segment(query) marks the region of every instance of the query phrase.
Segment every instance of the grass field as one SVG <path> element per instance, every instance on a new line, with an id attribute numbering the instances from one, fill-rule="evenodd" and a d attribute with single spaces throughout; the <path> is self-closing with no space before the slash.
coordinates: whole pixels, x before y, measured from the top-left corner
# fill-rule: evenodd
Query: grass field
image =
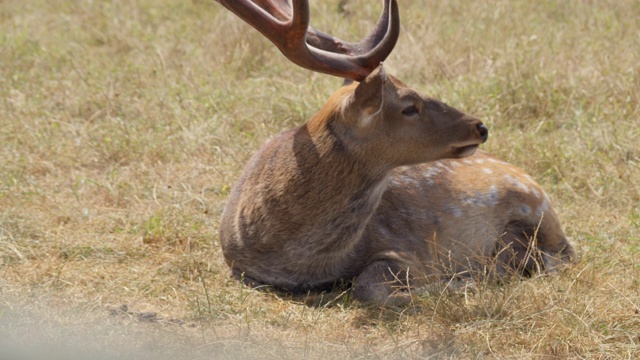
<path id="1" fill-rule="evenodd" d="M 141 0 L 137 1 L 5 0 L 0 3 L 0 357 L 13 351 L 37 358 L 41 355 L 86 358 L 87 354 L 176 359 L 219 358 L 518 358 L 569 358 L 630 359 L 640 357 L 640 15 L 640 2 L 634 0 L 506 1 L 400 1 L 402 28 L 399 43 L 386 63 L 387 70 L 418 89 L 483 119 L 492 130 L 485 149 L 527 170 L 547 190 L 580 257 L 579 263 L 555 276 L 541 276 L 500 286 L 480 283 L 472 292 L 418 294 L 408 309 L 374 309 L 351 301 L 348 293 L 313 294 L 301 298 L 251 290 L 229 279 L 218 243 L 217 226 L 228 194 L 248 158 L 271 136 L 307 121 L 343 80 L 301 69 L 287 62 L 270 43 L 213 1 Z M 379 1 L 351 0 L 342 8 L 333 0 L 312 2 L 312 24 L 317 28 L 354 42 L 368 32 L 380 13 Z"/>

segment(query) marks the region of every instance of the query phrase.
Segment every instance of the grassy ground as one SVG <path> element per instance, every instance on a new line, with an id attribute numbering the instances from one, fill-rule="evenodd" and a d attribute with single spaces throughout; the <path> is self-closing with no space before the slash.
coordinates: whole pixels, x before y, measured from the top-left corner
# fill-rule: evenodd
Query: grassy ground
<path id="1" fill-rule="evenodd" d="M 212 1 L 141 0 L 135 1 L 7 0 L 0 2 L 0 338 L 14 345 L 1 351 L 64 353 L 64 349 L 104 354 L 181 358 L 577 358 L 628 359 L 640 356 L 640 134 L 640 5 L 637 1 L 401 1 L 402 34 L 386 68 L 401 79 L 419 89 L 484 119 L 493 134 L 484 148 L 529 171 L 548 191 L 581 258 L 578 264 L 556 276 L 536 278 L 500 286 L 482 284 L 472 292 L 420 295 L 408 309 L 371 309 L 350 301 L 348 294 L 334 293 L 295 298 L 249 290 L 230 280 L 218 246 L 217 225 L 228 194 L 248 158 L 270 136 L 306 121 L 341 83 L 339 79 L 302 70 L 287 62 L 268 42 Z M 377 18 L 380 6 L 376 1 L 352 0 L 341 11 L 334 0 L 313 2 L 313 26 L 352 41 L 362 37 Z"/>

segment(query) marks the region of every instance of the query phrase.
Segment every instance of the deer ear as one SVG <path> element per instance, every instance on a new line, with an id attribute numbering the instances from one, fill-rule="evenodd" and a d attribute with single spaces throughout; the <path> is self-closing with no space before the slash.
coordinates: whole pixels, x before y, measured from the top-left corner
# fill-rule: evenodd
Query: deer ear
<path id="1" fill-rule="evenodd" d="M 354 92 L 352 105 L 356 111 L 358 118 L 358 126 L 365 127 L 372 123 L 375 118 L 382 114 L 382 110 L 384 103 L 384 98 L 385 88 L 389 80 L 381 62 L 378 67 L 362 81 L 359 83 Z"/>

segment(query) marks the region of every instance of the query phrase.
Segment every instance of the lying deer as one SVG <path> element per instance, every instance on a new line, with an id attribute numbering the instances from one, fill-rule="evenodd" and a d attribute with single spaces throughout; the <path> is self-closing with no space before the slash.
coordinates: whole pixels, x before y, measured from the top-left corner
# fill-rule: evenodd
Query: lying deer
<path id="1" fill-rule="evenodd" d="M 384 0 L 383 14 L 371 34 L 360 44 L 347 43 L 309 27 L 308 1 L 293 0 L 291 7 L 286 0 L 259 1 L 217 0 L 223 5 L 253 26 L 270 40 L 294 63 L 309 69 L 356 81 L 336 91 L 322 108 L 304 125 L 284 132 L 272 139 L 251 159 L 229 197 L 220 226 L 220 241 L 225 259 L 234 277 L 251 286 L 268 285 L 293 292 L 319 289 L 343 281 L 353 281 L 353 297 L 364 302 L 383 303 L 401 296 L 393 289 L 425 285 L 464 274 L 480 273 L 499 277 L 511 274 L 550 270 L 574 258 L 574 250 L 563 234 L 560 223 L 543 189 L 524 171 L 476 149 L 488 138 L 488 129 L 480 120 L 415 90 L 385 72 L 381 63 L 393 49 L 399 33 L 399 16 L 396 0 Z"/>

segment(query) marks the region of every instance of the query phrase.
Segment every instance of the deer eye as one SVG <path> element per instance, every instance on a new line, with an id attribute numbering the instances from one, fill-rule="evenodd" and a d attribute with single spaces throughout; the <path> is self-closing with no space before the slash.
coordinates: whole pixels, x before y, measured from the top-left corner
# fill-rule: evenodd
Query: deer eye
<path id="1" fill-rule="evenodd" d="M 418 109 L 415 105 L 411 105 L 402 110 L 402 114 L 406 116 L 410 116 L 418 114 L 419 110 Z"/>

